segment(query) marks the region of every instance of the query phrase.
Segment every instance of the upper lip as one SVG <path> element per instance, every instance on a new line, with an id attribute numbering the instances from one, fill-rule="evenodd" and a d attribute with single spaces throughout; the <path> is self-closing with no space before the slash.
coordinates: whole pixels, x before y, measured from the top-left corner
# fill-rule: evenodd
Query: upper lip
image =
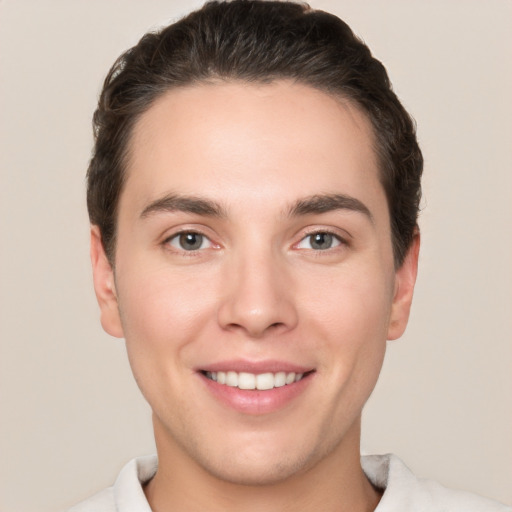
<path id="1" fill-rule="evenodd" d="M 229 360 L 213 362 L 197 368 L 197 371 L 211 372 L 228 371 L 243 372 L 256 374 L 284 372 L 305 373 L 314 370 L 314 368 L 292 363 L 287 361 L 273 360 L 252 361 L 246 360 L 239 359 L 235 360 Z"/>

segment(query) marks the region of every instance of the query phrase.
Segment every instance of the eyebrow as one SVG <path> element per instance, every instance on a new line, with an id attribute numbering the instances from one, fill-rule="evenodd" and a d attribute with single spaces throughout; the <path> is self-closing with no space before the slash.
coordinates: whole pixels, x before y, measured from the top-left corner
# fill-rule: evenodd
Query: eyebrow
<path id="1" fill-rule="evenodd" d="M 357 212 L 363 214 L 373 223 L 374 219 L 368 207 L 358 199 L 348 195 L 342 194 L 317 194 L 299 200 L 290 207 L 288 214 L 293 217 L 314 214 L 320 214 L 338 210 L 347 210 Z"/>
<path id="2" fill-rule="evenodd" d="M 140 217 L 144 219 L 154 214 L 169 212 L 180 212 L 191 213 L 203 216 L 222 218 L 227 217 L 226 211 L 220 203 L 202 197 L 172 194 L 168 194 L 149 203 L 143 210 Z M 373 223 L 373 216 L 367 206 L 359 200 L 351 196 L 343 194 L 317 194 L 297 200 L 288 210 L 288 216 L 293 217 L 315 214 L 320 214 L 338 210 L 347 210 L 357 212 L 363 214 Z"/>
<path id="3" fill-rule="evenodd" d="M 226 217 L 226 213 L 224 209 L 220 204 L 208 199 L 195 196 L 178 195 L 174 194 L 168 194 L 149 203 L 142 211 L 140 217 L 145 218 L 157 213 L 174 212 L 180 212 L 191 213 L 203 216 L 214 217 Z"/>

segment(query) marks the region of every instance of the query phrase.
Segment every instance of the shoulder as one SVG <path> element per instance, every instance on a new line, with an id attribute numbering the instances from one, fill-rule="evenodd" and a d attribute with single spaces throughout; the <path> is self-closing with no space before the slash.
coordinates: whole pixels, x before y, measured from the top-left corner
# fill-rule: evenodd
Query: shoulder
<path id="1" fill-rule="evenodd" d="M 68 510 L 67 512 L 127 512 L 136 510 L 138 512 L 152 512 L 143 492 L 143 485 L 153 477 L 156 471 L 158 463 L 156 456 L 148 456 L 134 459 L 124 466 L 119 475 L 114 485 L 98 493 Z"/>
<path id="2" fill-rule="evenodd" d="M 116 507 L 115 503 L 113 487 L 109 487 L 80 503 L 74 506 L 66 512 L 116 512 Z"/>
<path id="3" fill-rule="evenodd" d="M 375 512 L 395 512 L 403 510 L 412 510 L 419 512 L 512 512 L 512 508 L 507 506 L 471 493 L 449 489 L 431 480 L 417 478 L 397 456 L 387 455 L 362 456 L 362 466 L 367 476 L 375 486 L 385 489 L 381 501 Z"/>
<path id="4" fill-rule="evenodd" d="M 452 512 L 511 512 L 512 508 L 489 499 L 468 492 L 449 489 L 436 482 L 428 480 L 420 480 L 429 496 L 432 503 L 438 510 L 444 510 Z"/>

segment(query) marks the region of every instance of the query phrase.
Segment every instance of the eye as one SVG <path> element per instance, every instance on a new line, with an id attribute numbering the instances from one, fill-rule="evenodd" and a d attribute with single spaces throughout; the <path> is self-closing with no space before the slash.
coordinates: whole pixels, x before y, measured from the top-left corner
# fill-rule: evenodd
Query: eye
<path id="1" fill-rule="evenodd" d="M 342 244 L 341 239 L 337 236 L 331 233 L 327 232 L 317 232 L 308 235 L 299 242 L 296 247 L 300 249 L 310 249 L 320 251 L 331 249 L 338 246 Z"/>
<path id="2" fill-rule="evenodd" d="M 182 232 L 167 239 L 166 243 L 177 249 L 187 251 L 194 251 L 208 248 L 212 247 L 212 242 L 205 236 L 199 233 L 195 232 Z"/>

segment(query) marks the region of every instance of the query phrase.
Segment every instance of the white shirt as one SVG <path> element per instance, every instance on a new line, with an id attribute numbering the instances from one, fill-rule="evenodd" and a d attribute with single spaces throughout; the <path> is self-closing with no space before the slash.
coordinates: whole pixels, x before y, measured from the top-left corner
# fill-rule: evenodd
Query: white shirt
<path id="1" fill-rule="evenodd" d="M 361 459 L 362 467 L 369 480 L 377 487 L 385 490 L 375 512 L 512 512 L 512 508 L 467 492 L 450 490 L 433 481 L 416 478 L 400 459 L 393 455 L 365 455 Z M 132 459 L 121 471 L 114 485 L 72 508 L 67 512 L 152 512 L 145 497 L 142 486 L 154 476 L 158 464 L 156 455 Z"/>

